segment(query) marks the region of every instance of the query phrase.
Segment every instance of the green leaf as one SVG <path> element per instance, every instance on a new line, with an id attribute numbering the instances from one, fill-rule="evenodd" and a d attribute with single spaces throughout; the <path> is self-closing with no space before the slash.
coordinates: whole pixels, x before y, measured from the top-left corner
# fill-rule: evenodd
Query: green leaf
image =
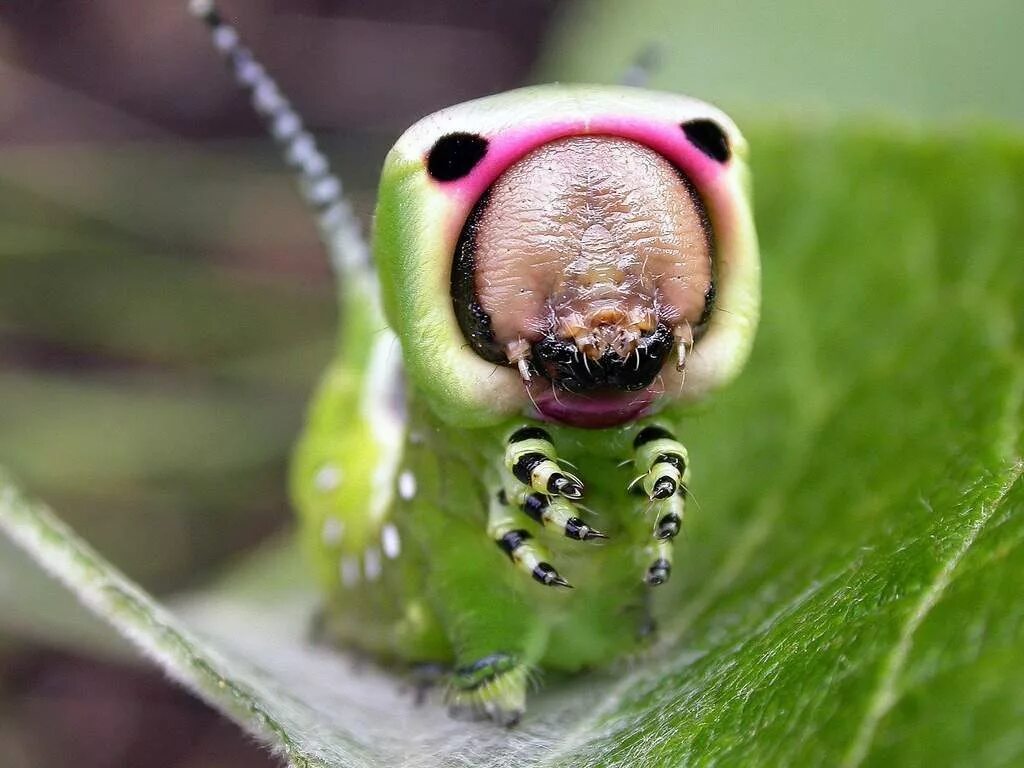
<path id="1" fill-rule="evenodd" d="M 1024 146 L 996 135 L 901 136 L 890 130 L 761 129 L 750 131 L 765 276 L 764 321 L 749 368 L 735 387 L 693 415 L 685 437 L 693 460 L 696 499 L 679 551 L 673 592 L 662 595 L 663 620 L 657 653 L 627 669 L 594 673 L 570 682 L 549 681 L 516 731 L 450 721 L 435 699 L 418 708 L 392 676 L 306 640 L 316 601 L 291 550 L 275 551 L 246 575 L 167 610 L 127 581 L 40 506 L 6 486 L 0 494 L 0 526 L 81 598 L 181 680 L 301 766 L 474 765 L 1010 765 L 1024 761 L 1024 601 L 1024 479 Z"/>
<path id="2" fill-rule="evenodd" d="M 0 373 L 0 400 L 4 405 L 0 428 L 0 459 L 24 482 L 66 510 L 67 520 L 148 588 L 163 590 L 199 583 L 195 578 L 225 554 L 264 536 L 287 514 L 283 469 L 304 409 L 303 395 L 245 381 L 203 380 L 197 376 L 175 376 L 162 371 L 119 371 L 57 376 L 51 373 Z M 157 552 L 139 546 L 139 542 L 160 541 Z M 307 365 L 310 381 L 317 374 Z"/>
<path id="3" fill-rule="evenodd" d="M 73 594 L 61 588 L 40 569 L 38 564 L 6 538 L 0 538 L 0 623 L 4 640 L 34 641 L 45 645 L 62 647 L 70 651 L 116 659 L 125 657 L 131 647 L 101 619 L 91 614 L 78 602 Z"/>
<path id="4" fill-rule="evenodd" d="M 286 516 L 284 466 L 302 419 L 308 394 L 334 347 L 335 290 L 311 219 L 292 189 L 293 181 L 268 144 L 258 153 L 234 141 L 201 150 L 181 142 L 152 142 L 127 148 L 70 145 L 0 148 L 0 345 L 5 366 L 0 365 L 0 459 L 21 479 L 63 509 L 74 526 L 147 587 L 163 591 L 197 583 L 216 560 L 263 537 Z M 138 541 L 160 540 L 159 553 L 147 552 Z"/>
<path id="5" fill-rule="evenodd" d="M 235 142 L 200 151 L 181 141 L 112 148 L 84 145 L 2 148 L 0 157 L 0 333 L 78 353 L 87 359 L 108 356 L 118 363 L 187 367 L 192 372 L 237 368 L 253 357 L 267 357 L 315 344 L 314 356 L 323 352 L 322 333 L 333 331 L 335 290 L 312 221 L 292 188 L 293 182 L 268 145 L 259 152 Z M 292 383 L 287 368 L 267 366 L 261 378 Z M 299 384 L 308 387 L 308 366 Z M 266 171 L 272 155 L 276 174 Z"/>

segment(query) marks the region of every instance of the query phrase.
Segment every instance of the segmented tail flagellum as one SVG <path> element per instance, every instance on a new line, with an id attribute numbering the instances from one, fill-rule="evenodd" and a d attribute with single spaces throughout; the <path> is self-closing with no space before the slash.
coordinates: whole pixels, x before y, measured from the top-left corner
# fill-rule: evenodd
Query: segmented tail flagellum
<path id="1" fill-rule="evenodd" d="M 236 81 L 249 95 L 252 106 L 277 144 L 281 147 L 286 161 L 297 173 L 304 199 L 316 213 L 322 236 L 328 248 L 333 268 L 339 276 L 370 263 L 369 251 L 353 208 L 344 196 L 341 181 L 331 171 L 328 160 L 318 148 L 314 138 L 276 83 L 241 40 L 237 30 L 225 21 L 212 0 L 190 0 L 189 11 L 209 26 L 214 46 L 226 60 Z"/>

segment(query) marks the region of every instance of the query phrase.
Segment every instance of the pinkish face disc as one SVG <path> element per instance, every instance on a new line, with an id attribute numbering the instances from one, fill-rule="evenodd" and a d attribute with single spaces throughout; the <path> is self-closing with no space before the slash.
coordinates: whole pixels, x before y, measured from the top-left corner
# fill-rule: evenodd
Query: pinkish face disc
<path id="1" fill-rule="evenodd" d="M 463 232 L 453 270 L 453 299 L 462 329 L 479 353 L 494 362 L 518 366 L 539 412 L 550 419 L 579 426 L 606 427 L 637 418 L 656 397 L 657 377 L 682 336 L 691 344 L 707 316 L 712 278 L 712 242 L 705 207 L 686 176 L 657 152 L 629 139 L 598 135 L 564 137 L 539 146 L 502 172 L 474 208 Z"/>

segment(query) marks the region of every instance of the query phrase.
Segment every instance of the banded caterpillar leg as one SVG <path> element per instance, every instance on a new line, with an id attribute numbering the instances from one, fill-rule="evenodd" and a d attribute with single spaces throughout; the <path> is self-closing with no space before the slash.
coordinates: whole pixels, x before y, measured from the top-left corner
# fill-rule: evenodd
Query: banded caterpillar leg
<path id="1" fill-rule="evenodd" d="M 656 586 L 666 583 L 671 573 L 673 554 L 673 548 L 671 540 L 658 540 L 644 549 L 649 563 L 644 574 L 644 581 L 650 586 Z"/>
<path id="2" fill-rule="evenodd" d="M 672 541 L 681 528 L 690 474 L 686 448 L 667 430 L 658 426 L 649 426 L 639 432 L 634 441 L 634 463 L 638 474 L 630 489 L 642 490 L 649 500 L 655 520 L 653 537 L 655 541 L 645 549 L 648 560 L 643 581 L 652 586 L 663 584 L 670 577 L 673 551 Z"/>
<path id="3" fill-rule="evenodd" d="M 550 557 L 545 548 L 533 539 L 528 531 L 521 527 L 521 516 L 509 505 L 505 494 L 501 492 L 493 498 L 488 518 L 488 534 L 508 557 L 517 569 L 530 576 L 540 584 L 568 588 L 572 587 L 548 561 Z"/>
<path id="4" fill-rule="evenodd" d="M 518 429 L 509 437 L 505 455 L 505 466 L 517 481 L 539 493 L 551 496 L 561 496 L 570 500 L 582 499 L 584 488 L 581 480 L 558 464 L 557 455 L 551 437 L 547 431 L 539 427 L 528 426 Z"/>
<path id="5" fill-rule="evenodd" d="M 505 477 L 505 485 L 494 498 L 489 516 L 488 532 L 519 569 L 525 571 L 541 584 L 571 587 L 547 561 L 547 553 L 522 526 L 524 515 L 545 528 L 577 541 L 584 541 L 608 538 L 605 534 L 585 523 L 578 515 L 577 508 L 571 500 L 582 496 L 583 486 L 580 480 L 559 465 L 552 440 L 548 432 L 540 427 L 528 426 L 517 429 L 508 439 L 504 465 L 513 477 Z"/>
<path id="6" fill-rule="evenodd" d="M 510 504 L 520 509 L 526 515 L 546 529 L 559 533 L 570 539 L 581 541 L 608 538 L 604 533 L 590 526 L 578 517 L 575 505 L 561 496 L 549 496 L 532 490 L 520 484 L 510 494 L 503 490 L 499 493 L 499 500 L 503 503 Z"/>

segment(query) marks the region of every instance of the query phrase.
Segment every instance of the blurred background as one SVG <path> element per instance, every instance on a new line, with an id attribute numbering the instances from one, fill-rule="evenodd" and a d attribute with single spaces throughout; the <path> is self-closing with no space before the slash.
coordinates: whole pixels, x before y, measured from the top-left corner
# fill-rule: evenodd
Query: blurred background
<path id="1" fill-rule="evenodd" d="M 284 490 L 285 466 L 312 385 L 331 352 L 334 318 L 332 282 L 312 225 L 275 153 L 213 50 L 204 29 L 184 12 L 185 0 L 8 0 L 0 9 L 0 461 L 132 578 L 159 595 L 185 591 L 228 569 L 243 554 L 286 537 L 290 521 Z M 911 0 L 894 7 L 880 0 L 836 4 L 581 0 L 377 0 L 225 0 L 221 6 L 324 142 L 359 211 L 369 219 L 379 163 L 397 134 L 418 117 L 448 104 L 542 79 L 616 82 L 638 53 L 656 46 L 661 60 L 652 85 L 712 99 L 742 120 L 878 120 L 915 129 L 989 122 L 1024 128 L 1024 94 L 1018 38 L 1024 26 L 1024 4 L 1011 0 L 934 4 Z M 85 654 L 70 622 L 28 595 L 12 550 L 0 547 L 0 766 L 276 766 L 231 725 L 147 668 L 118 661 L 98 639 Z"/>
<path id="2" fill-rule="evenodd" d="M 330 353 L 334 326 L 332 281 L 312 225 L 282 165 L 210 44 L 206 30 L 185 13 L 185 1 L 131 3 L 115 0 L 15 2 L 0 11 L 0 462 L 58 509 L 77 530 L 134 578 L 159 594 L 188 589 L 289 526 L 284 467 L 311 388 Z M 370 3 L 323 0 L 246 0 L 222 5 L 315 130 L 321 132 L 362 213 L 369 215 L 380 161 L 396 134 L 418 117 L 445 105 L 525 83 L 557 4 L 551 0 L 505 2 L 388 0 Z M 9 768 L 49 766 L 250 766 L 278 764 L 229 724 L 146 666 L 133 667 L 76 653 L 59 629 L 43 631 L 28 617 L 0 622 L 0 765 Z M 10 610 L 26 612 L 23 598 Z"/>

